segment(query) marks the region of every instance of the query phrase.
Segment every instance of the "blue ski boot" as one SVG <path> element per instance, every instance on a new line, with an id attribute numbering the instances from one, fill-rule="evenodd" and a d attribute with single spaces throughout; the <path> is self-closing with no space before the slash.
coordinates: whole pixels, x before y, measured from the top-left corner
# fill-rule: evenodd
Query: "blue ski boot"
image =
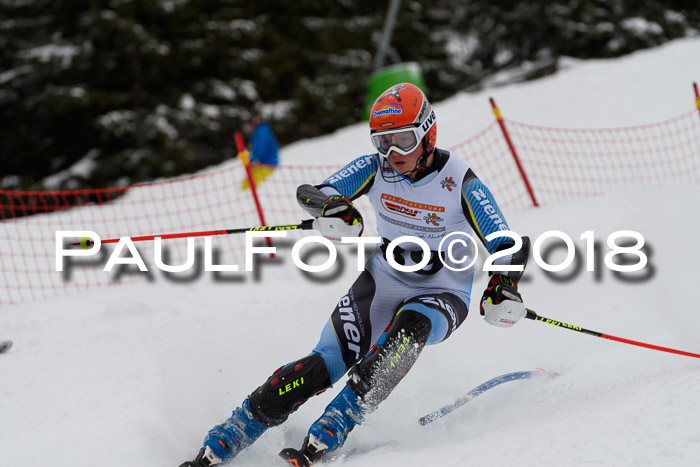
<path id="1" fill-rule="evenodd" d="M 206 467 L 230 460 L 260 437 L 268 428 L 257 421 L 251 414 L 248 398 L 246 398 L 241 407 L 234 410 L 232 416 L 223 423 L 211 429 L 204 440 L 204 446 L 194 461 L 184 464 L 180 467 Z"/>
<path id="2" fill-rule="evenodd" d="M 357 425 L 362 423 L 366 410 L 361 407 L 361 400 L 356 396 L 347 385 L 327 407 L 322 416 L 312 424 L 302 446 L 301 450 L 290 448 L 285 449 L 280 452 L 280 457 L 287 461 L 290 465 L 297 467 L 308 467 L 319 461 L 322 457 L 334 451 L 343 445 L 349 433 Z"/>

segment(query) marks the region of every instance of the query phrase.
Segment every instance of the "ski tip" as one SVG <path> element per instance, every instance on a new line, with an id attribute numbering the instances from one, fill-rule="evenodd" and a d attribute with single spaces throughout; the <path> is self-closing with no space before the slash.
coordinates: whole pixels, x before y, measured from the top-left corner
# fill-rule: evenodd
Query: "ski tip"
<path id="1" fill-rule="evenodd" d="M 290 465 L 296 467 L 310 467 L 308 460 L 301 452 L 295 449 L 291 448 L 286 448 L 279 452 L 279 456 L 284 460 Z"/>
<path id="2" fill-rule="evenodd" d="M 553 379 L 558 377 L 562 375 L 561 374 L 557 372 L 553 371 L 549 371 L 545 369 L 541 368 L 537 368 L 536 371 L 539 376 L 541 376 L 545 377 L 549 379 Z"/>
<path id="3" fill-rule="evenodd" d="M 7 340 L 9 341 L 1 341 L 0 344 L 0 353 L 6 352 L 7 351 L 12 347 L 13 343 L 14 342 Z"/>

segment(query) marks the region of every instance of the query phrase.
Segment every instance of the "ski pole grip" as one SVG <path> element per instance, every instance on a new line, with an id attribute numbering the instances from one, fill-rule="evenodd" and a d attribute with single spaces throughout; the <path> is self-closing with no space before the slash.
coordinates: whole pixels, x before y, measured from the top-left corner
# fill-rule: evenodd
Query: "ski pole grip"
<path id="1" fill-rule="evenodd" d="M 300 230 L 312 230 L 314 227 L 314 223 L 317 219 L 307 219 L 302 221 L 299 225 Z"/>
<path id="2" fill-rule="evenodd" d="M 528 308 L 526 308 L 526 314 L 525 318 L 533 320 L 537 320 L 538 316 L 534 311 Z"/>

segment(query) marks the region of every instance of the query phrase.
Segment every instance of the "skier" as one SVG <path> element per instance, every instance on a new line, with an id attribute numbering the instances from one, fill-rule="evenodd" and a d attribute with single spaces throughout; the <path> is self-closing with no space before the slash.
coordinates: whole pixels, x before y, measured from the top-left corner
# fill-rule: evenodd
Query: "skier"
<path id="1" fill-rule="evenodd" d="M 274 166 L 278 166 L 278 152 L 279 146 L 276 138 L 269 124 L 262 122 L 260 116 L 254 115 L 249 122 L 244 125 L 244 132 L 249 135 L 252 148 L 250 158 L 250 162 Z"/>
<path id="2" fill-rule="evenodd" d="M 231 459 L 261 436 L 268 428 L 282 424 L 307 399 L 327 389 L 349 371 L 347 384 L 310 428 L 300 450 L 285 448 L 279 455 L 291 465 L 308 467 L 343 445 L 349 433 L 390 394 L 413 365 L 425 346 L 442 342 L 463 323 L 467 316 L 474 269 L 461 270 L 453 260 L 473 256 L 473 248 L 468 243 L 452 249 L 452 256 L 438 253 L 440 241 L 453 231 L 475 234 L 491 254 L 514 245 L 514 239 L 503 236 L 486 242 L 485 236 L 509 227 L 490 192 L 468 165 L 446 151 L 435 147 L 437 130 L 435 113 L 421 90 L 412 84 L 402 83 L 389 88 L 374 103 L 370 116 L 371 140 L 378 152 L 358 158 L 317 186 L 303 185 L 297 189 L 298 203 L 315 217 L 334 221 L 332 230 L 321 234 L 335 237 L 361 235 L 362 217 L 351 201 L 363 195 L 368 196 L 376 211 L 377 229 L 383 243 L 345 295 L 341 297 L 321 333 L 319 342 L 309 355 L 285 365 L 273 373 L 266 382 L 251 393 L 226 421 L 210 430 L 196 458 L 179 467 L 200 467 L 214 465 Z M 490 324 L 510 327 L 527 313 L 516 285 L 523 271 L 511 271 L 505 266 L 526 266 L 530 241 L 523 236 L 523 248 L 496 261 L 502 271 L 493 273 L 481 300 L 480 312 Z M 422 262 L 424 253 L 416 242 L 405 242 L 392 249 L 388 243 L 401 236 L 414 236 L 426 242 L 432 250 L 425 266 L 415 272 L 402 272 L 389 263 L 387 255 L 391 254 L 398 265 L 413 266 Z"/>
<path id="3" fill-rule="evenodd" d="M 252 175 L 256 185 L 264 180 L 272 174 L 279 162 L 279 145 L 270 125 L 261 121 L 260 116 L 256 115 L 251 118 L 251 120 L 243 126 L 244 133 L 250 136 L 251 151 L 250 158 Z M 248 180 L 244 180 L 240 188 L 246 191 L 249 187 Z"/>

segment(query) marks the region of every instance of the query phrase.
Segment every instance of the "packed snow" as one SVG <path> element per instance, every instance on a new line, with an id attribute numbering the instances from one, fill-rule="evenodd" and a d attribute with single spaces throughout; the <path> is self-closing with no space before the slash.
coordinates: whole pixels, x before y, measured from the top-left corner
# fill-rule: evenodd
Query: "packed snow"
<path id="1" fill-rule="evenodd" d="M 0 309 L 0 340 L 13 339 L 15 346 L 0 358 L 0 465 L 174 467 L 195 455 L 207 430 L 227 418 L 232 410 L 279 366 L 307 354 L 314 345 L 329 314 L 356 274 L 350 249 L 340 249 L 346 265 L 334 279 L 323 282 L 310 280 L 293 265 L 287 249 L 278 263 L 262 265 L 256 273 L 241 274 L 238 281 L 216 282 L 205 278 L 176 285 L 157 276 L 151 283 L 113 287 L 96 292 Z M 439 466 L 696 466 L 700 455 L 700 360 L 627 345 L 524 319 L 510 330 L 490 326 L 479 317 L 478 300 L 488 278 L 479 272 L 474 283 L 469 319 L 446 342 L 426 349 L 410 373 L 382 406 L 355 430 L 329 465 Z M 696 328 L 700 301 L 694 293 L 699 255 L 695 246 L 700 219 L 693 208 L 700 196 L 700 185 L 628 190 L 566 204 L 530 210 L 509 216 L 510 226 L 533 239 L 552 229 L 570 235 L 576 245 L 575 266 L 549 276 L 532 261 L 520 286 L 526 305 L 546 317 L 624 338 L 700 353 L 700 334 Z M 659 121 L 694 109 L 691 81 L 700 79 L 700 39 L 693 37 L 615 60 L 569 61 L 561 72 L 541 80 L 461 94 L 437 105 L 440 147 L 449 147 L 488 125 L 492 118 L 486 97 L 494 95 L 506 117 L 535 124 L 571 127 L 623 126 Z M 283 465 L 276 453 L 285 446 L 299 447 L 308 428 L 342 386 L 342 382 L 308 402 L 282 426 L 271 430 L 229 465 L 241 466 Z M 370 150 L 366 127 L 360 123 L 330 135 L 289 145 L 281 153 L 283 164 L 342 163 Z M 602 263 L 609 234 L 631 229 L 644 235 L 649 262 L 640 273 L 615 274 Z M 454 400 L 472 388 L 500 374 L 538 368 L 559 372 L 559 378 L 516 381 L 492 389 L 430 426 L 419 426 L 418 418 Z M 599 249 L 594 273 L 586 271 L 586 244 L 579 236 L 593 230 Z M 556 249 L 548 261 L 553 264 L 563 260 L 563 249 Z"/>

